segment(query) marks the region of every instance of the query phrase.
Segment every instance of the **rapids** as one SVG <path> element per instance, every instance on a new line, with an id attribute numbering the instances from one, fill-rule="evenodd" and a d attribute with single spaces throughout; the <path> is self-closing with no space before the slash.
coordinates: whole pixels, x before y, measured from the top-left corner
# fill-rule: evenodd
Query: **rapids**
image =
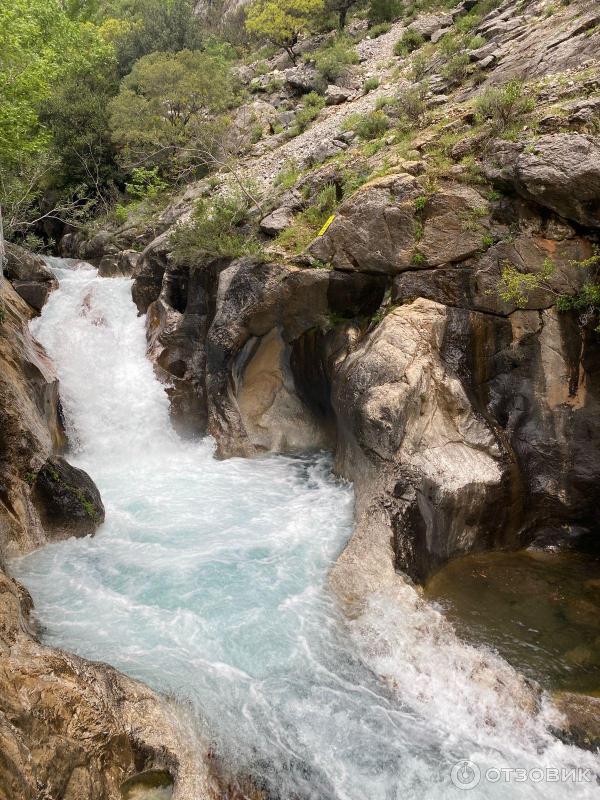
<path id="1" fill-rule="evenodd" d="M 273 797 L 289 800 L 443 800 L 468 796 L 474 800 L 516 798 L 596 798 L 599 757 L 559 742 L 549 732 L 554 712 L 546 700 L 536 712 L 522 703 L 523 681 L 497 654 L 462 643 L 442 616 L 419 598 L 414 588 L 400 583 L 394 592 L 374 597 L 363 617 L 347 622 L 326 590 L 327 571 L 352 532 L 353 489 L 333 477 L 327 455 L 215 461 L 212 441 L 182 442 L 170 428 L 167 396 L 146 356 L 144 319 L 136 316 L 129 278 L 101 279 L 92 267 L 51 259 L 60 284 L 31 328 L 53 359 L 58 370 L 72 462 L 88 471 L 99 487 L 106 507 L 106 521 L 94 537 L 53 543 L 12 563 L 13 572 L 31 591 L 44 641 L 90 658 L 105 661 L 159 690 L 187 711 L 234 774 L 249 775 Z M 482 771 L 506 769 L 503 780 L 483 777 L 469 793 L 455 784 L 469 775 L 451 768 L 462 759 L 471 759 Z M 545 769 L 590 769 L 581 780 L 556 781 Z M 511 769 L 542 770 L 519 782 Z"/>

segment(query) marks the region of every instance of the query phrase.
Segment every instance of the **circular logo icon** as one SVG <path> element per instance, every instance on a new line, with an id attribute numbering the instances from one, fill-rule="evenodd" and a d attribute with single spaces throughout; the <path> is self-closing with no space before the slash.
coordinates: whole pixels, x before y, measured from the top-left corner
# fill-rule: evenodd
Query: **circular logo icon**
<path id="1" fill-rule="evenodd" d="M 481 777 L 481 770 L 477 764 L 469 760 L 461 760 L 452 767 L 451 774 L 452 783 L 457 787 L 464 790 L 468 790 L 474 788 L 479 784 Z"/>

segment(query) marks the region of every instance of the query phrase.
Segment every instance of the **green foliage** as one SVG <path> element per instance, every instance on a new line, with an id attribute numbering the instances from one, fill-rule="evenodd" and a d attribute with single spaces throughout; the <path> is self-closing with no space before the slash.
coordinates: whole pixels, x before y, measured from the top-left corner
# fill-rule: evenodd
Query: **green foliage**
<path id="1" fill-rule="evenodd" d="M 307 129 L 310 124 L 318 115 L 325 105 L 325 99 L 315 92 L 311 92 L 303 97 L 303 105 L 296 113 L 293 126 L 290 132 L 292 136 L 297 135 Z"/>
<path id="2" fill-rule="evenodd" d="M 368 19 L 370 24 L 373 25 L 388 22 L 392 22 L 400 16 L 402 9 L 400 0 L 370 0 L 368 12 Z"/>
<path id="3" fill-rule="evenodd" d="M 384 22 L 373 25 L 369 28 L 368 33 L 370 38 L 374 39 L 388 32 L 392 27 L 390 22 Z"/>
<path id="4" fill-rule="evenodd" d="M 421 82 L 429 70 L 429 60 L 423 53 L 419 52 L 414 55 L 411 64 L 411 77 L 414 82 Z"/>
<path id="5" fill-rule="evenodd" d="M 249 33 L 285 49 L 293 63 L 297 63 L 294 48 L 301 33 L 309 29 L 314 18 L 324 10 L 323 0 L 254 0 L 247 9 L 246 27 Z"/>
<path id="6" fill-rule="evenodd" d="M 401 92 L 398 96 L 397 103 L 400 113 L 412 123 L 417 124 L 426 111 L 426 106 L 424 98 L 424 86 L 420 85 L 418 86 L 410 87 Z"/>
<path id="7" fill-rule="evenodd" d="M 341 127 L 344 131 L 353 130 L 361 140 L 370 140 L 378 138 L 389 129 L 390 125 L 389 117 L 381 110 L 377 110 L 364 114 L 352 114 L 345 119 Z"/>
<path id="8" fill-rule="evenodd" d="M 358 63 L 359 57 L 357 52 L 348 37 L 339 35 L 317 51 L 313 56 L 316 68 L 322 78 L 328 82 L 334 82 L 347 72 L 349 66 Z"/>
<path id="9" fill-rule="evenodd" d="M 80 24 L 69 19 L 57 0 L 12 0 L 0 4 L 0 169 L 18 165 L 24 158 L 46 150 L 50 139 L 49 131 L 39 122 L 39 106 L 48 99 L 70 69 L 77 65 L 82 69 L 93 70 L 99 58 L 111 59 L 111 51 L 92 28 Z"/>
<path id="10" fill-rule="evenodd" d="M 294 161 L 288 161 L 283 167 L 276 177 L 274 182 L 276 186 L 278 186 L 286 190 L 288 190 L 294 187 L 300 175 L 300 171 L 296 162 Z"/>
<path id="11" fill-rule="evenodd" d="M 399 39 L 394 48 L 394 54 L 398 56 L 405 56 L 420 48 L 424 44 L 425 40 L 423 36 L 418 31 L 408 28 L 404 32 L 401 38 Z"/>
<path id="12" fill-rule="evenodd" d="M 336 186 L 330 183 L 325 185 L 319 192 L 311 204 L 307 209 L 296 216 L 292 225 L 277 237 L 276 244 L 293 253 L 298 254 L 304 250 L 314 239 L 326 221 L 333 213 L 338 204 L 338 195 Z"/>
<path id="13" fill-rule="evenodd" d="M 100 29 L 105 39 L 115 46 L 121 76 L 127 74 L 138 59 L 152 52 L 178 52 L 185 49 L 196 50 L 203 46 L 202 25 L 201 19 L 195 12 L 195 3 L 191 0 L 109 0 L 99 4 L 100 10 L 92 15 L 94 20 L 101 25 Z M 222 56 L 224 52 L 214 53 L 214 42 L 208 41 L 207 46 L 213 49 L 212 54 Z"/>
<path id="14" fill-rule="evenodd" d="M 542 270 L 538 273 L 521 272 L 509 262 L 506 262 L 502 270 L 501 277 L 498 287 L 498 293 L 501 299 L 505 302 L 513 304 L 519 308 L 525 308 L 529 302 L 530 294 L 539 289 L 548 289 L 548 279 L 553 275 L 555 267 L 551 259 L 546 259 L 543 264 Z"/>
<path id="15" fill-rule="evenodd" d="M 451 81 L 455 83 L 459 83 L 463 81 L 469 73 L 470 61 L 469 57 L 467 53 L 456 53 L 455 55 L 451 56 L 442 69 L 442 74 Z"/>
<path id="16" fill-rule="evenodd" d="M 132 170 L 130 182 L 126 184 L 126 192 L 135 200 L 140 200 L 148 198 L 154 198 L 167 188 L 167 183 L 159 177 L 157 167 L 150 169 L 140 167 Z"/>
<path id="17" fill-rule="evenodd" d="M 419 195 L 415 200 L 415 210 L 418 212 L 423 211 L 427 203 L 428 199 L 426 195 Z"/>
<path id="18" fill-rule="evenodd" d="M 196 51 L 185 50 L 175 54 L 158 52 L 142 57 L 135 65 L 133 70 L 123 81 L 119 94 L 111 103 L 109 108 L 112 136 L 120 151 L 120 157 L 124 166 L 133 166 L 143 160 L 167 172 L 174 154 L 201 163 L 208 161 L 219 135 L 219 125 L 213 116 L 226 108 L 233 100 L 233 84 L 228 66 L 222 59 Z"/>
<path id="19" fill-rule="evenodd" d="M 514 79 L 499 87 L 493 87 L 484 91 L 475 101 L 476 111 L 480 119 L 490 122 L 493 128 L 499 132 L 505 131 L 514 124 L 525 114 L 531 111 L 535 106 L 535 100 L 526 96 L 525 87 L 522 81 Z"/>
<path id="20" fill-rule="evenodd" d="M 363 92 L 366 94 L 378 88 L 380 82 L 378 77 L 374 76 L 367 79 L 363 84 Z"/>
<path id="21" fill-rule="evenodd" d="M 235 258 L 244 255 L 258 255 L 261 251 L 260 245 L 252 235 L 241 227 L 248 220 L 251 204 L 244 194 L 240 192 L 226 196 L 220 196 L 211 201 L 202 199 L 197 203 L 190 221 L 176 227 L 170 237 L 173 262 L 190 266 L 201 265 L 206 259 L 221 257 Z"/>

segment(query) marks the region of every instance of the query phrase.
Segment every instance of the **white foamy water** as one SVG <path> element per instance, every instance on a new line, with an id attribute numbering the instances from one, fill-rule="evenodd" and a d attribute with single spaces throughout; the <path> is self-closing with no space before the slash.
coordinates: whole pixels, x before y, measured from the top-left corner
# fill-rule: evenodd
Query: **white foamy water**
<path id="1" fill-rule="evenodd" d="M 552 711 L 523 709 L 519 677 L 495 655 L 462 644 L 437 612 L 421 603 L 414 589 L 401 585 L 384 596 L 374 597 L 365 616 L 346 624 L 326 590 L 326 573 L 352 531 L 352 489 L 332 477 L 327 457 L 214 461 L 212 442 L 182 443 L 170 429 L 167 398 L 145 355 L 144 319 L 136 317 L 128 279 L 100 279 L 94 270 L 52 260 L 60 285 L 32 328 L 57 365 L 73 461 L 88 471 L 98 484 L 106 507 L 106 521 L 95 537 L 52 544 L 13 563 L 14 571 L 31 591 L 46 642 L 113 665 L 170 696 L 194 714 L 216 750 L 236 772 L 249 773 L 274 796 L 292 800 L 416 800 L 597 797 L 595 782 L 536 780 L 513 782 L 484 780 L 467 793 L 451 783 L 451 765 L 467 757 L 486 769 L 599 769 L 598 757 L 558 742 L 548 731 Z"/>

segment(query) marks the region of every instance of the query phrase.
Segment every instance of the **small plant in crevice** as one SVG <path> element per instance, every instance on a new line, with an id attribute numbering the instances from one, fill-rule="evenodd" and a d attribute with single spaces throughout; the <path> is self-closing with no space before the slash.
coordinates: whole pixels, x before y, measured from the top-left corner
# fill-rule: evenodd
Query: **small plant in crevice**
<path id="1" fill-rule="evenodd" d="M 570 294 L 556 292 L 550 282 L 557 268 L 552 259 L 546 258 L 539 273 L 521 272 L 511 262 L 505 262 L 498 286 L 498 294 L 501 299 L 520 308 L 525 308 L 528 304 L 532 293 L 537 290 L 544 290 L 554 297 L 556 308 L 562 312 L 574 311 L 578 314 L 579 325 L 586 326 L 594 322 L 594 330 L 600 333 L 600 246 L 594 245 L 592 254 L 589 258 L 577 261 L 570 260 L 569 267 L 586 272 L 581 288 Z"/>
<path id="2" fill-rule="evenodd" d="M 479 120 L 490 123 L 493 131 L 499 133 L 503 133 L 518 122 L 529 112 L 535 108 L 535 100 L 527 95 L 523 81 L 514 79 L 498 87 L 493 87 L 484 91 L 475 101 L 475 109 Z"/>
<path id="3" fill-rule="evenodd" d="M 303 98 L 303 105 L 296 113 L 293 125 L 289 132 L 290 136 L 294 137 L 305 131 L 313 120 L 315 120 L 325 105 L 325 98 L 313 91 L 307 94 Z"/>

